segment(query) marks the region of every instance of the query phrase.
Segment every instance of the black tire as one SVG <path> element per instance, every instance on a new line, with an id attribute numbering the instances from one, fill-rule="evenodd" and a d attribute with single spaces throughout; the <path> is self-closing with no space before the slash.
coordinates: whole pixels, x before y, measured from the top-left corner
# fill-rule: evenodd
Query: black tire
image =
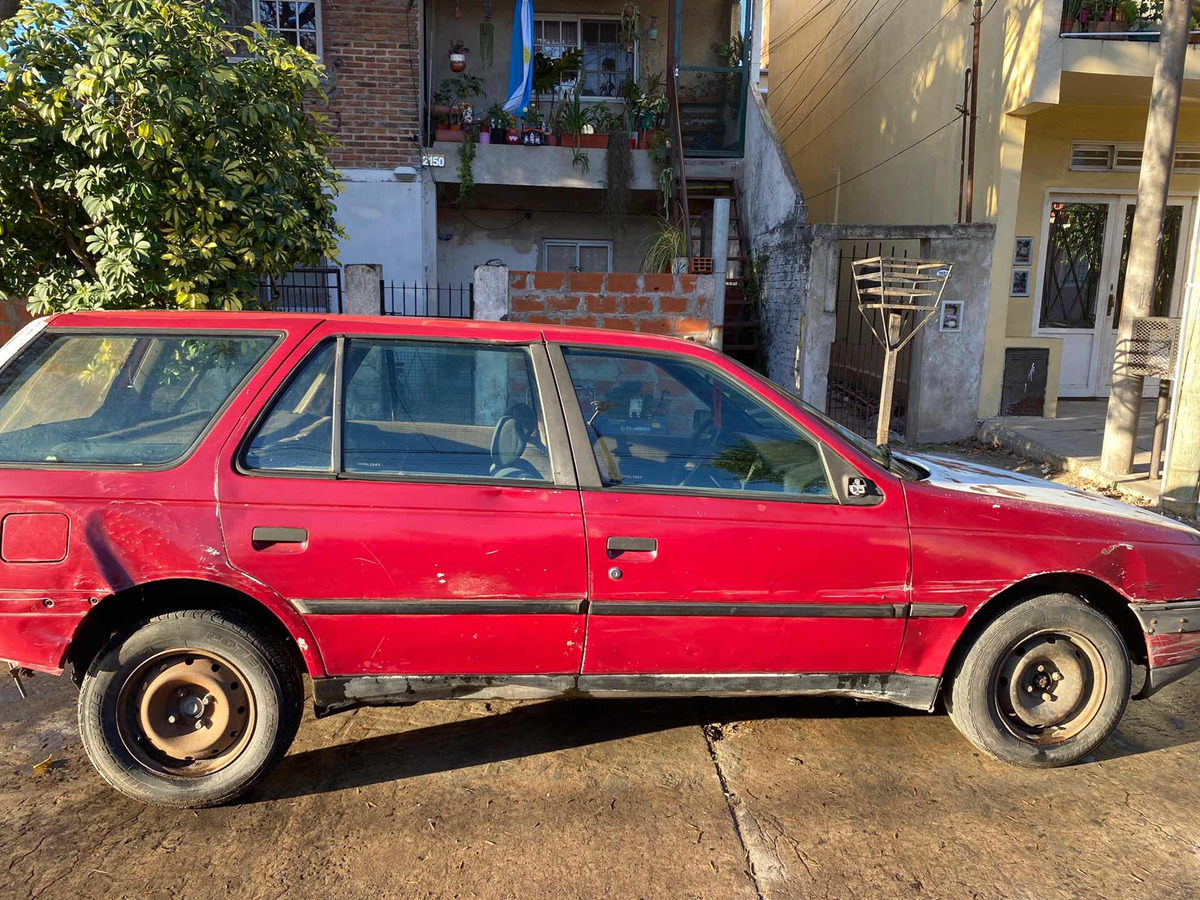
<path id="1" fill-rule="evenodd" d="M 303 679 L 283 647 L 256 627 L 231 613 L 192 609 L 157 615 L 114 637 L 91 662 L 81 684 L 78 712 L 81 740 L 88 757 L 101 776 L 117 790 L 144 803 L 181 808 L 207 807 L 227 802 L 249 791 L 285 755 L 298 729 L 303 707 Z M 152 673 L 192 665 L 194 660 L 213 664 L 195 667 L 199 674 L 226 679 L 230 690 L 225 716 L 238 715 L 245 728 L 228 749 L 197 762 L 184 762 L 164 751 L 142 728 L 152 714 L 145 681 Z M 204 726 L 222 732 L 216 714 L 198 713 L 208 719 L 194 725 L 199 736 Z M 175 697 L 174 680 L 157 689 L 164 696 Z M 182 733 L 182 740 L 191 740 L 190 733 Z"/>
<path id="2" fill-rule="evenodd" d="M 990 623 L 967 650 L 945 694 L 947 710 L 956 727 L 978 749 L 999 760 L 1025 767 L 1046 768 L 1073 764 L 1091 753 L 1109 737 L 1123 714 L 1130 696 L 1131 666 L 1125 642 L 1110 619 L 1076 596 L 1050 593 L 1018 604 Z"/>

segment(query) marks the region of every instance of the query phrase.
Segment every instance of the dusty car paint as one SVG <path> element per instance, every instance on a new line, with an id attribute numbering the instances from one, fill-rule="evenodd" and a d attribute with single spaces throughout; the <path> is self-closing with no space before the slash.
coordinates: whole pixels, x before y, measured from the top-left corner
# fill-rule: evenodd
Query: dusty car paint
<path id="1" fill-rule="evenodd" d="M 252 314 L 106 313 L 56 316 L 49 329 L 237 330 L 278 333 L 280 340 L 185 460 L 162 468 L 0 467 L 0 515 L 52 514 L 70 520 L 64 560 L 0 563 L 0 657 L 30 668 L 59 673 L 84 620 L 118 604 L 136 603 L 139 588 L 182 581 L 220 585 L 273 616 L 291 636 L 312 678 L 398 678 L 397 690 L 410 691 L 412 678 L 512 676 L 649 677 L 651 682 L 589 681 L 595 692 L 704 685 L 691 676 L 716 676 L 711 693 L 735 691 L 746 673 L 835 676 L 820 692 L 838 689 L 837 676 L 869 676 L 872 692 L 892 674 L 926 679 L 933 692 L 969 622 L 989 603 L 1027 580 L 1056 574 L 1089 580 L 1132 604 L 1162 604 L 1200 599 L 1200 533 L 1164 518 L 1077 492 L 1051 490 L 1040 481 L 945 459 L 913 457 L 930 477 L 907 481 L 877 466 L 837 433 L 717 354 L 691 343 L 642 336 L 517 324 Z M 722 371 L 793 419 L 823 446 L 828 459 L 872 479 L 881 498 L 870 506 L 835 497 L 824 502 L 603 489 L 585 477 L 591 448 L 567 440 L 581 413 L 571 392 L 556 393 L 553 378 L 539 388 L 561 402 L 566 421 L 547 420 L 559 452 L 553 483 L 537 486 L 301 475 L 278 477 L 240 471 L 236 457 L 259 412 L 313 347 L 342 334 L 515 343 L 541 355 L 561 344 L 635 348 L 689 356 Z M 1150 664 L 1176 666 L 1200 657 L 1200 640 L 1183 633 L 1150 636 Z M 613 535 L 656 542 L 654 551 L 611 551 L 605 543 Z M 255 528 L 288 529 L 304 539 L 280 544 L 254 540 Z M 369 682 L 339 683 L 341 692 L 372 690 Z M 843 690 L 863 692 L 850 677 Z M 397 699 L 378 689 L 373 700 Z"/>

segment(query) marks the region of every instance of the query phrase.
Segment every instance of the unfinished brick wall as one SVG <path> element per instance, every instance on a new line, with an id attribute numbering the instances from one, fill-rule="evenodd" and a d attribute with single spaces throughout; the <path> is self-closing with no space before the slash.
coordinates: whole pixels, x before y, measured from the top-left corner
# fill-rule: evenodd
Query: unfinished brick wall
<path id="1" fill-rule="evenodd" d="M 523 322 L 609 328 L 653 334 L 708 338 L 714 283 L 712 275 L 512 271 L 510 275 L 508 319 Z"/>
<path id="2" fill-rule="evenodd" d="M 419 6 L 406 0 L 325 0 L 322 6 L 322 57 L 328 71 L 329 107 L 315 107 L 328 116 L 330 129 L 342 145 L 330 154 L 337 167 L 390 169 L 400 165 L 420 165 L 420 146 L 414 138 L 419 132 L 419 85 L 420 63 L 418 53 Z"/>

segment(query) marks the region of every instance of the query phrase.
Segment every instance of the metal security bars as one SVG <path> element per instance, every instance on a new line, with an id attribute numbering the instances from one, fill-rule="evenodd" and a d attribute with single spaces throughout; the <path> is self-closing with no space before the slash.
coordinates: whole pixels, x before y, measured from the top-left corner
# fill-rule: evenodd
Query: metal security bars
<path id="1" fill-rule="evenodd" d="M 743 151 L 748 79 L 750 64 L 752 4 L 736 0 L 690 0 L 685 17 L 682 0 L 674 0 L 675 27 L 669 49 L 668 67 L 671 71 L 683 153 L 685 157 L 740 157 Z"/>
<path id="2" fill-rule="evenodd" d="M 335 266 L 298 268 L 279 278 L 269 278 L 260 283 L 258 290 L 258 300 L 263 307 L 277 312 L 342 313 L 342 292 L 341 269 Z"/>
<path id="3" fill-rule="evenodd" d="M 380 315 L 452 318 L 468 319 L 473 318 L 474 295 L 472 283 L 454 285 L 449 284 L 424 285 L 416 283 L 387 283 L 380 280 Z"/>
<path id="4" fill-rule="evenodd" d="M 870 256 L 905 257 L 909 255 L 905 247 L 869 241 L 864 244 L 844 245 L 839 249 L 835 336 L 831 345 L 827 383 L 826 412 L 833 419 L 861 436 L 874 439 L 876 435 L 885 353 L 884 347 L 875 339 L 870 323 L 859 310 L 852 278 L 852 260 Z M 912 346 L 901 348 L 897 358 L 895 383 L 891 406 L 891 428 L 898 433 L 904 433 L 908 405 Z M 901 338 L 906 338 L 914 323 L 904 322 Z"/>

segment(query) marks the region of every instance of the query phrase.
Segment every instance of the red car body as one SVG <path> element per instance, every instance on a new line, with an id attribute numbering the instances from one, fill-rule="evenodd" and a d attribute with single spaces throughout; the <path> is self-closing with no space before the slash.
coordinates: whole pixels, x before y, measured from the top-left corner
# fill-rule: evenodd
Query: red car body
<path id="1" fill-rule="evenodd" d="M 153 590 L 199 583 L 247 605 L 286 631 L 314 682 L 318 712 L 430 696 L 609 692 L 635 694 L 669 684 L 696 693 L 839 692 L 931 709 L 946 667 L 992 606 L 1023 590 L 1071 590 L 1108 612 L 1150 674 L 1145 694 L 1200 666 L 1200 532 L 1104 498 L 960 461 L 912 456 L 923 477 L 900 478 L 786 393 L 715 352 L 692 343 L 632 334 L 502 323 L 293 315 L 140 312 L 59 315 L 34 326 L 54 331 L 252 332 L 277 336 L 276 343 L 182 462 L 163 467 L 0 467 L 0 660 L 54 674 L 94 653 L 106 623 Z M 553 486 L 261 475 L 240 470 L 237 453 L 264 408 L 314 346 L 339 335 L 469 340 L 535 347 L 543 396 L 558 396 L 544 411 L 551 443 L 574 451 L 558 457 Z M 820 441 L 830 466 L 868 478 L 877 491 L 870 505 L 603 489 L 581 461 L 575 396 L 553 382 L 555 352 L 563 346 L 633 349 L 684 356 L 719 370 Z M 303 534 L 297 542 L 270 540 L 276 534 Z M 633 549 L 612 549 L 614 535 Z"/>

